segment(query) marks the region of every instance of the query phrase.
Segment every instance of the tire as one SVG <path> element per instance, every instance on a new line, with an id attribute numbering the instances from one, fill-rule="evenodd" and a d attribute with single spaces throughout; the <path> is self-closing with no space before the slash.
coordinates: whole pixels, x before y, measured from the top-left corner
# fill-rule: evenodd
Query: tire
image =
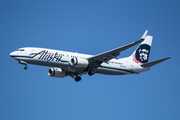
<path id="1" fill-rule="evenodd" d="M 88 72 L 88 75 L 91 76 L 95 74 L 95 72 L 96 71 L 92 70 Z"/>
<path id="2" fill-rule="evenodd" d="M 28 66 L 25 66 L 24 69 L 27 70 L 28 68 Z"/>
<path id="3" fill-rule="evenodd" d="M 75 79 L 76 82 L 79 82 L 81 79 L 80 75 L 79 77 L 78 75 Z"/>

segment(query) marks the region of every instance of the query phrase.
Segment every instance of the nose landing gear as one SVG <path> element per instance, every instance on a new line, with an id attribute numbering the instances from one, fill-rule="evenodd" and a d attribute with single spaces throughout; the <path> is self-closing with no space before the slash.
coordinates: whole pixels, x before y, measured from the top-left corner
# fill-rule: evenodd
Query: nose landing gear
<path id="1" fill-rule="evenodd" d="M 25 70 L 29 69 L 28 68 L 27 63 L 24 61 L 20 60 L 19 63 L 27 66 L 24 67 Z"/>
<path id="2" fill-rule="evenodd" d="M 28 68 L 27 64 L 24 68 L 26 71 Z"/>

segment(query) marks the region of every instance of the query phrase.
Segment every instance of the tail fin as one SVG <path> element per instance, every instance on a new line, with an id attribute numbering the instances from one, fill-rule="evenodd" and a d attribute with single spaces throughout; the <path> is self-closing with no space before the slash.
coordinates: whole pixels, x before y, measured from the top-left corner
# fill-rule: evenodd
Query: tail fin
<path id="1" fill-rule="evenodd" d="M 147 36 L 145 39 L 138 47 L 134 52 L 132 55 L 133 60 L 134 62 L 142 64 L 143 63 L 147 63 L 148 61 L 151 47 L 153 36 Z"/>

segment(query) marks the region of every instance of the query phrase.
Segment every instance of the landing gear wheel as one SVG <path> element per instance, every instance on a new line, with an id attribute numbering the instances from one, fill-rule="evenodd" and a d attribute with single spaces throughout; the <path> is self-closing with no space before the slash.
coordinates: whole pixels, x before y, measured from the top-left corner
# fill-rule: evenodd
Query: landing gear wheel
<path id="1" fill-rule="evenodd" d="M 79 82 L 81 79 L 80 75 L 79 77 L 78 75 L 75 79 L 76 82 Z"/>
<path id="2" fill-rule="evenodd" d="M 25 66 L 24 69 L 27 70 L 28 68 L 28 66 Z"/>
<path id="3" fill-rule="evenodd" d="M 96 71 L 92 70 L 88 72 L 88 75 L 91 76 L 95 74 L 95 72 Z"/>

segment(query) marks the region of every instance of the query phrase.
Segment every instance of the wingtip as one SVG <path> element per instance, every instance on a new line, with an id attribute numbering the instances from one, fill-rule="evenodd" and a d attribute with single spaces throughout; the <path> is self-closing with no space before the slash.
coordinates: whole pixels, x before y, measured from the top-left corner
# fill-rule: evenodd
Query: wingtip
<path id="1" fill-rule="evenodd" d="M 141 39 L 145 39 L 147 35 L 148 31 L 147 29 L 142 36 Z"/>
<path id="2" fill-rule="evenodd" d="M 167 57 L 162 59 L 160 59 L 164 61 L 170 59 L 172 57 Z"/>
<path id="3" fill-rule="evenodd" d="M 167 57 L 167 59 L 173 58 L 171 57 Z"/>

